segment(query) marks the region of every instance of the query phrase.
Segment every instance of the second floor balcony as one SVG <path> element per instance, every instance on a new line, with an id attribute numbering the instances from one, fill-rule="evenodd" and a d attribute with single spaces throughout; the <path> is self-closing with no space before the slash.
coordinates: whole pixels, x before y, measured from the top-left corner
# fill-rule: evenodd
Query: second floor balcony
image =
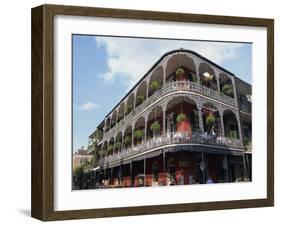
<path id="1" fill-rule="evenodd" d="M 169 147 L 172 147 L 180 145 L 184 146 L 190 145 L 199 146 L 206 145 L 211 147 L 220 148 L 227 148 L 238 149 L 243 150 L 243 145 L 240 139 L 235 138 L 231 138 L 213 135 L 207 134 L 203 134 L 199 132 L 192 132 L 194 133 L 188 132 L 168 132 L 159 136 L 155 136 L 148 140 L 144 140 L 138 144 L 132 147 L 125 148 L 125 149 L 116 153 L 101 158 L 98 164 L 101 165 L 105 165 L 123 160 L 128 158 L 132 158 L 140 154 L 144 154 L 147 152 L 161 149 Z"/>

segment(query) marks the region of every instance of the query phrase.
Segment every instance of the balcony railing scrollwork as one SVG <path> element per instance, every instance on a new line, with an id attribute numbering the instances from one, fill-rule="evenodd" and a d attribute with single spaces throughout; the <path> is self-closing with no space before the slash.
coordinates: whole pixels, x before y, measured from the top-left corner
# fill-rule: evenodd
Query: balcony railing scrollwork
<path id="1" fill-rule="evenodd" d="M 146 108 L 159 99 L 164 95 L 177 91 L 190 91 L 207 96 L 233 106 L 235 106 L 235 102 L 234 98 L 229 97 L 219 92 L 202 85 L 201 84 L 189 81 L 170 81 L 172 82 L 168 82 L 164 85 L 151 96 L 148 98 L 141 104 L 135 108 L 132 112 L 127 115 L 118 123 L 112 128 L 104 134 L 104 138 L 108 138 L 110 137 L 118 131 L 123 126 L 128 122 L 132 120 L 135 116 L 145 110 Z"/>
<path id="2" fill-rule="evenodd" d="M 113 154 L 105 157 L 100 160 L 100 165 L 106 164 L 112 162 L 133 156 L 144 152 L 150 150 L 154 149 L 161 146 L 175 144 L 201 144 L 232 148 L 243 149 L 243 145 L 239 139 L 223 137 L 211 135 L 197 133 L 179 132 L 175 132 L 173 133 L 167 133 L 142 142 L 134 147 L 128 148 L 118 153 Z"/>

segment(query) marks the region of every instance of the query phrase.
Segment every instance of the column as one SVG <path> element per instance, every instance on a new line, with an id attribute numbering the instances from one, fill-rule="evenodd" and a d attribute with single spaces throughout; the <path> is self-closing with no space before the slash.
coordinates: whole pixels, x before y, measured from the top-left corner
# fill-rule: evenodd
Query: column
<path id="1" fill-rule="evenodd" d="M 220 118 L 221 130 L 221 136 L 224 137 L 225 137 L 224 120 L 223 122 L 223 111 L 221 108 L 219 111 Z"/>
<path id="2" fill-rule="evenodd" d="M 119 182 L 121 186 L 122 184 L 122 163 L 120 160 L 119 174 Z"/>
<path id="3" fill-rule="evenodd" d="M 144 154 L 144 179 L 143 184 L 145 188 L 146 184 L 146 179 L 145 181 L 146 173 L 146 159 Z"/>
<path id="4" fill-rule="evenodd" d="M 166 63 L 164 63 L 162 64 L 163 74 L 163 87 L 166 83 Z"/>
<path id="5" fill-rule="evenodd" d="M 243 146 L 243 139 L 241 126 L 240 115 L 239 111 L 238 111 L 235 113 L 236 117 L 238 126 L 239 134 L 239 139 L 242 146 Z"/>
<path id="6" fill-rule="evenodd" d="M 220 87 L 219 76 L 216 77 L 217 81 L 218 92 L 220 93 Z M 217 72 L 216 71 L 216 73 L 217 73 Z"/>
<path id="7" fill-rule="evenodd" d="M 196 69 L 197 83 L 200 83 L 199 67 L 200 62 L 196 59 L 197 60 L 194 59 Z"/>
<path id="8" fill-rule="evenodd" d="M 120 152 L 122 152 L 124 148 L 124 134 L 125 136 L 124 131 L 122 131 L 121 135 L 122 133 L 121 137 L 122 135 L 121 140 L 121 147 Z"/>
<path id="9" fill-rule="evenodd" d="M 222 161 L 224 161 L 223 165 L 224 163 L 225 177 L 225 182 L 230 182 L 229 177 L 229 166 L 228 155 L 225 154 L 224 160 Z"/>
<path id="10" fill-rule="evenodd" d="M 114 185 L 112 184 L 114 184 L 113 181 L 113 168 L 112 166 L 111 171 L 110 184 Z"/>
<path id="11" fill-rule="evenodd" d="M 163 110 L 163 134 L 165 134 L 166 130 L 166 112 L 167 111 Z"/>
<path id="12" fill-rule="evenodd" d="M 243 157 L 244 174 L 244 176 L 247 181 L 249 181 L 249 177 L 247 168 L 246 164 L 245 155 L 244 152 L 242 157 Z"/>
<path id="13" fill-rule="evenodd" d="M 130 181 L 131 187 L 134 183 L 133 182 L 132 173 L 132 169 L 133 165 L 132 167 L 133 162 L 131 159 L 130 166 Z"/>
<path id="14" fill-rule="evenodd" d="M 144 139 L 146 142 L 147 138 L 147 117 L 145 117 L 145 121 L 144 134 Z"/>
<path id="15" fill-rule="evenodd" d="M 202 106 L 198 107 L 198 111 L 199 121 L 199 129 L 201 134 L 204 134 L 204 127 L 203 120 L 202 111 L 202 107 L 200 107 Z"/>
<path id="16" fill-rule="evenodd" d="M 201 156 L 201 160 L 202 166 L 201 170 L 202 170 L 203 184 L 206 184 L 205 172 L 206 166 L 204 160 L 204 154 L 202 151 Z"/>
<path id="17" fill-rule="evenodd" d="M 233 85 L 234 97 L 235 101 L 234 99 L 235 105 L 236 106 L 238 107 L 238 102 L 236 89 L 236 85 L 234 80 L 232 76 L 231 75 L 231 80 Z"/>
<path id="18" fill-rule="evenodd" d="M 165 153 L 164 149 L 162 153 L 163 163 L 163 174 L 165 177 L 165 184 L 163 185 L 166 185 L 166 179 L 167 181 L 166 174 L 166 170 L 165 157 Z"/>

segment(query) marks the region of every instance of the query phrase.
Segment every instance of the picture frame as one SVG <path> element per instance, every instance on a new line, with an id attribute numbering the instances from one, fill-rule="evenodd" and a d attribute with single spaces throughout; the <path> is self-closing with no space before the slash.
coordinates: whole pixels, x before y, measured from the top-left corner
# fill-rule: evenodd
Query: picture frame
<path id="1" fill-rule="evenodd" d="M 177 13 L 131 10 L 56 5 L 42 5 L 32 9 L 32 114 L 32 164 L 31 171 L 32 175 L 31 194 L 32 198 L 31 203 L 31 213 L 32 217 L 45 221 L 73 219 L 93 218 L 153 214 L 175 213 L 177 212 L 200 211 L 243 208 L 274 206 L 274 19 L 253 18 Z M 266 63 L 267 68 L 266 75 L 267 110 L 266 119 L 267 134 L 266 138 L 266 198 L 219 201 L 182 203 L 136 206 L 62 210 L 55 210 L 54 205 L 56 197 L 54 193 L 55 186 L 54 155 L 54 130 L 55 126 L 54 112 L 56 107 L 54 103 L 55 96 L 54 61 L 54 39 L 55 35 L 54 20 L 57 15 L 71 16 L 76 17 L 91 17 L 117 19 L 135 20 L 159 22 L 173 22 L 233 26 L 265 28 L 267 36 L 266 45 L 267 50 Z"/>

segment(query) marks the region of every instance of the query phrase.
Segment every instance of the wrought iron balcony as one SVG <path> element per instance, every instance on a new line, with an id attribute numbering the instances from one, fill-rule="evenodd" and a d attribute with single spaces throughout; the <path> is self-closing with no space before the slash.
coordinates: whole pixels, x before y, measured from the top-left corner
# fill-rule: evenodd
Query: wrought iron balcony
<path id="1" fill-rule="evenodd" d="M 172 133 L 167 133 L 142 142 L 142 143 L 130 148 L 125 149 L 118 153 L 105 157 L 100 160 L 100 165 L 104 165 L 113 162 L 133 156 L 144 152 L 150 150 L 166 145 L 177 144 L 192 144 L 196 145 L 201 144 L 232 148 L 243 149 L 243 145 L 239 139 L 223 137 L 198 133 L 178 132 Z"/>
<path id="2" fill-rule="evenodd" d="M 136 115 L 142 112 L 149 106 L 166 94 L 178 91 L 189 91 L 203 95 L 215 99 L 233 106 L 235 106 L 235 102 L 234 98 L 229 97 L 219 92 L 202 85 L 201 84 L 189 81 L 171 81 L 162 86 L 162 88 L 156 91 L 153 95 L 149 97 L 141 104 L 134 109 L 131 113 L 127 115 L 118 123 L 112 128 L 104 134 L 104 139 L 109 138 L 115 134 L 122 127 L 127 123 L 131 121 L 135 116 Z"/>
<path id="3" fill-rule="evenodd" d="M 109 138 L 115 134 L 122 127 L 131 121 L 135 116 L 136 115 L 142 112 L 149 106 L 159 99 L 164 95 L 174 92 L 179 91 L 189 91 L 203 95 L 220 101 L 229 105 L 235 106 L 235 102 L 234 98 L 229 97 L 219 92 L 202 85 L 201 84 L 189 81 L 172 81 L 170 82 L 169 82 L 164 85 L 151 96 L 148 98 L 141 104 L 134 109 L 131 113 L 127 115 L 118 123 L 112 128 L 103 135 L 105 139 Z"/>

